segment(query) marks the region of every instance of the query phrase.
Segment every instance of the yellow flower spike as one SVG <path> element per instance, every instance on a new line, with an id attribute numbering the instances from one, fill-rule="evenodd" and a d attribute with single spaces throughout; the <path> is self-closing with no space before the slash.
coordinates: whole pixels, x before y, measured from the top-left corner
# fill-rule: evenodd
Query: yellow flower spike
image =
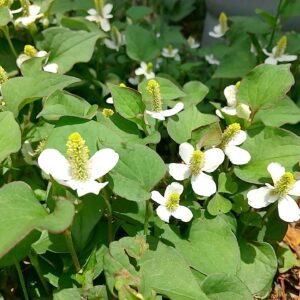
<path id="1" fill-rule="evenodd" d="M 295 179 L 292 173 L 291 172 L 287 172 L 281 176 L 279 180 L 275 183 L 275 188 L 271 192 L 272 195 L 278 195 L 279 197 L 283 197 L 287 195 L 288 193 L 293 187 L 295 183 Z"/>
<path id="2" fill-rule="evenodd" d="M 94 1 L 95 3 L 95 7 L 97 11 L 100 16 L 103 16 L 103 12 L 104 2 L 103 0 L 96 0 Z"/>
<path id="3" fill-rule="evenodd" d="M 221 27 L 221 32 L 224 33 L 228 30 L 228 20 L 227 15 L 223 12 L 221 12 L 219 16 L 219 23 Z"/>
<path id="4" fill-rule="evenodd" d="M 165 206 L 169 212 L 175 212 L 178 207 L 180 199 L 180 194 L 176 192 L 173 192 L 168 198 L 166 202 Z"/>
<path id="5" fill-rule="evenodd" d="M 87 146 L 85 145 L 85 141 L 78 132 L 73 132 L 69 137 L 67 144 L 67 154 L 69 162 L 71 166 L 72 172 L 72 177 L 76 179 L 76 180 L 83 181 L 87 180 L 89 176 L 89 163 L 88 165 L 89 157 L 89 150 Z"/>
<path id="6" fill-rule="evenodd" d="M 0 84 L 1 84 L 5 83 L 8 79 L 7 73 L 6 72 L 3 67 L 0 66 Z"/>
<path id="7" fill-rule="evenodd" d="M 6 0 L 0 0 L 0 7 L 5 6 L 6 6 Z"/>
<path id="8" fill-rule="evenodd" d="M 24 49 L 24 53 L 28 56 L 33 57 L 35 57 L 37 53 L 37 51 L 35 47 L 31 45 L 25 45 Z"/>
<path id="9" fill-rule="evenodd" d="M 228 125 L 227 127 L 224 131 L 222 135 L 222 140 L 220 146 L 221 149 L 224 149 L 232 139 L 237 134 L 241 131 L 241 126 L 239 125 L 241 124 L 235 123 Z"/>
<path id="10" fill-rule="evenodd" d="M 238 81 L 235 85 L 236 89 L 238 90 L 240 87 L 241 81 Z"/>
<path id="11" fill-rule="evenodd" d="M 104 116 L 104 117 L 108 118 L 112 116 L 114 113 L 115 112 L 111 109 L 104 108 L 102 112 L 102 113 Z"/>
<path id="12" fill-rule="evenodd" d="M 123 83 L 121 83 L 120 82 L 119 87 L 125 87 L 127 86 Z"/>
<path id="13" fill-rule="evenodd" d="M 192 155 L 192 159 L 191 157 L 189 168 L 192 174 L 195 175 L 199 175 L 200 172 L 204 165 L 205 159 L 204 154 L 203 152 L 199 150 L 195 150 Z"/>
<path id="14" fill-rule="evenodd" d="M 149 73 L 153 71 L 153 65 L 151 62 L 147 64 L 147 73 Z"/>
<path id="15" fill-rule="evenodd" d="M 287 38 L 286 36 L 282 36 L 279 40 L 277 44 L 276 49 L 274 56 L 276 58 L 282 56 L 285 52 L 287 45 Z"/>
<path id="16" fill-rule="evenodd" d="M 45 138 L 41 140 L 38 145 L 34 152 L 34 156 L 39 156 L 45 148 L 46 142 L 47 142 L 47 138 Z"/>
<path id="17" fill-rule="evenodd" d="M 148 83 L 146 89 L 149 95 L 151 96 L 152 100 L 153 111 L 156 112 L 160 112 L 162 109 L 162 99 L 160 90 L 160 86 L 156 80 L 154 79 L 152 79 L 148 81 Z"/>

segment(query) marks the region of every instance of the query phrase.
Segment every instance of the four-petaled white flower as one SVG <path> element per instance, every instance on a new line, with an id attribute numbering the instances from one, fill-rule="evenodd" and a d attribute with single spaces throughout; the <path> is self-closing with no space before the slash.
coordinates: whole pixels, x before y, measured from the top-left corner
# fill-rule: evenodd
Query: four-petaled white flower
<path id="1" fill-rule="evenodd" d="M 185 163 L 173 163 L 169 164 L 169 172 L 172 177 L 177 180 L 181 181 L 191 176 L 191 181 L 192 187 L 195 193 L 202 196 L 210 196 L 216 192 L 216 185 L 212 177 L 212 176 L 205 174 L 204 172 L 210 173 L 214 171 L 223 163 L 224 159 L 224 154 L 222 150 L 218 148 L 212 148 L 208 150 L 203 152 L 198 149 L 196 149 L 190 144 L 186 142 L 179 145 L 179 154 L 182 159 Z"/>
<path id="2" fill-rule="evenodd" d="M 227 101 L 228 106 L 221 108 L 221 110 L 216 110 L 216 112 L 217 116 L 223 119 L 224 118 L 222 114 L 222 112 L 228 115 L 234 116 L 236 115 L 241 118 L 249 120 L 251 113 L 250 107 L 246 104 L 238 103 L 237 98 L 237 94 L 239 87 L 240 83 L 239 81 L 236 85 L 232 85 L 228 86 L 224 89 L 224 94 Z"/>
<path id="3" fill-rule="evenodd" d="M 245 131 L 241 130 L 240 124 L 236 123 L 235 123 L 228 125 L 222 135 L 222 140 L 219 146 L 224 152 L 232 164 L 237 165 L 242 165 L 246 164 L 250 161 L 251 157 L 250 153 L 244 149 L 237 147 L 246 141 L 247 137 L 247 133 Z"/>
<path id="4" fill-rule="evenodd" d="M 248 202 L 250 206 L 257 209 L 266 207 L 278 200 L 278 207 L 279 217 L 283 220 L 287 222 L 292 222 L 300 220 L 300 210 L 297 204 L 291 196 L 300 196 L 300 180 L 295 181 L 293 174 L 289 172 L 285 172 L 285 168 L 278 163 L 273 162 L 268 165 L 267 169 L 271 176 L 274 184 L 274 186 L 268 184 L 264 187 L 252 190 L 247 193 Z"/>
<path id="5" fill-rule="evenodd" d="M 20 24 L 26 27 L 30 25 L 36 21 L 36 20 L 41 18 L 43 17 L 43 13 L 40 13 L 41 9 L 41 7 L 37 5 L 30 5 L 28 8 L 28 16 L 24 16 L 20 17 L 15 20 L 15 25 L 20 25 Z"/>
<path id="6" fill-rule="evenodd" d="M 285 54 L 285 50 L 287 45 L 287 37 L 285 36 L 283 36 L 278 42 L 276 46 L 273 48 L 271 53 L 270 53 L 265 49 L 263 49 L 263 52 L 268 56 L 265 60 L 264 63 L 267 64 L 271 64 L 275 65 L 279 62 L 289 62 L 294 61 L 298 58 L 297 57 L 296 55 L 291 55 Z"/>
<path id="7" fill-rule="evenodd" d="M 45 57 L 49 54 L 45 51 L 41 50 L 42 51 L 37 51 L 32 55 L 30 55 L 23 53 L 19 55 L 16 61 L 17 66 L 20 68 L 23 63 L 28 60 L 34 57 Z"/>
<path id="8" fill-rule="evenodd" d="M 103 13 L 101 16 L 97 10 L 92 8 L 87 11 L 89 15 L 90 16 L 86 16 L 86 19 L 90 21 L 95 22 L 99 24 L 103 31 L 108 32 L 111 28 L 109 21 L 109 19 L 113 17 L 113 16 L 111 13 L 113 6 L 111 3 L 108 3 L 104 5 L 102 9 Z"/>
<path id="9" fill-rule="evenodd" d="M 178 102 L 173 108 L 165 110 L 157 111 L 152 111 L 146 110 L 146 113 L 150 115 L 152 118 L 164 121 L 166 117 L 169 117 L 175 115 L 184 109 L 184 105 L 182 102 Z"/>
<path id="10" fill-rule="evenodd" d="M 178 183 L 174 182 L 172 184 L 168 185 L 163 196 L 157 191 L 151 191 L 151 199 L 160 204 L 156 210 L 157 214 L 163 221 L 168 222 L 171 216 L 172 216 L 184 222 L 189 222 L 193 217 L 192 213 L 190 209 L 184 206 L 179 205 L 180 197 L 184 189 L 182 185 Z"/>
<path id="11" fill-rule="evenodd" d="M 208 54 L 210 55 L 205 55 L 205 59 L 209 64 L 214 65 L 220 65 L 220 61 L 215 58 L 213 54 Z"/>
<path id="12" fill-rule="evenodd" d="M 147 79 L 151 79 L 155 77 L 155 73 L 153 71 L 153 64 L 151 63 L 140 62 L 140 67 L 135 70 L 135 74 L 139 76 L 143 75 Z"/>
<path id="13" fill-rule="evenodd" d="M 89 193 L 99 194 L 100 190 L 106 186 L 108 182 L 101 183 L 95 180 L 106 174 L 115 167 L 119 159 L 119 155 L 112 149 L 107 148 L 97 151 L 89 160 L 88 153 L 88 149 L 85 145 L 84 141 L 78 133 L 74 133 L 70 136 L 68 144 L 69 146 L 68 152 L 69 156 L 67 160 L 57 149 L 45 149 L 40 155 L 38 159 L 38 165 L 46 174 L 50 175 L 58 182 L 74 190 L 76 190 L 79 197 Z"/>
<path id="14" fill-rule="evenodd" d="M 223 12 L 222 11 L 219 17 L 219 24 L 213 27 L 213 31 L 211 31 L 209 32 L 209 36 L 216 38 L 220 38 L 224 36 L 228 29 L 227 18 L 226 14 Z"/>
<path id="15" fill-rule="evenodd" d="M 162 56 L 168 58 L 173 58 L 177 61 L 180 61 L 179 50 L 180 49 L 175 48 L 174 49 L 172 45 L 169 45 L 168 48 L 163 48 L 162 51 Z"/>
<path id="16" fill-rule="evenodd" d="M 196 42 L 195 38 L 191 36 L 189 36 L 189 39 L 188 37 L 187 41 L 191 49 L 196 49 L 200 47 L 200 43 L 198 42 Z"/>

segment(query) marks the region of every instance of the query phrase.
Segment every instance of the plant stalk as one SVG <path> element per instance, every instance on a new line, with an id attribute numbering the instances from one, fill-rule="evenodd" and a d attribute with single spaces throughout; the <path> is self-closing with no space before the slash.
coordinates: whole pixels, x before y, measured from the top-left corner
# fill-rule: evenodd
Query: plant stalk
<path id="1" fill-rule="evenodd" d="M 20 282 L 21 286 L 24 296 L 25 300 L 29 300 L 29 298 L 25 283 L 24 277 L 21 269 L 20 264 L 21 263 L 17 262 L 15 264 Z"/>
<path id="2" fill-rule="evenodd" d="M 68 228 L 67 230 L 65 230 L 63 234 L 64 234 L 66 240 L 67 246 L 71 255 L 73 263 L 75 267 L 77 273 L 79 273 L 81 270 L 80 264 L 78 258 L 77 253 L 76 253 L 72 238 L 71 232 Z"/>

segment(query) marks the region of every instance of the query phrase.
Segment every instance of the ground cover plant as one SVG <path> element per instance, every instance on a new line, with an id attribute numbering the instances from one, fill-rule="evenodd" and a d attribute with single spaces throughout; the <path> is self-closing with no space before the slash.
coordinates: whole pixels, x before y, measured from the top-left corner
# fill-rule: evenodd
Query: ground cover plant
<path id="1" fill-rule="evenodd" d="M 181 300 L 298 299 L 299 295 L 299 244 L 291 242 L 291 231 L 299 238 L 300 210 L 297 201 L 300 196 L 300 112 L 299 75 L 300 34 L 294 31 L 284 33 L 283 26 L 290 18 L 300 14 L 299 1 L 280 0 L 275 15 L 258 8 L 254 17 L 234 17 L 222 12 L 218 21 L 208 34 L 218 42 L 209 46 L 200 45 L 206 3 L 199 0 L 128 1 L 78 0 L 0 0 L 0 161 L 1 165 L 0 190 L 0 299 L 110 299 L 133 300 L 168 299 Z"/>

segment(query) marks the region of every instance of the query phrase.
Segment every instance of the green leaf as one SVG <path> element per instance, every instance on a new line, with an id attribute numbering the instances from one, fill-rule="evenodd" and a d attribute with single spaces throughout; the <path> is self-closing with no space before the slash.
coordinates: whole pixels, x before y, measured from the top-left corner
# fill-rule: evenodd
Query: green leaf
<path id="1" fill-rule="evenodd" d="M 240 87 L 237 95 L 238 99 L 241 103 L 245 103 L 249 105 L 254 112 L 258 111 L 259 109 L 274 106 L 279 100 L 283 99 L 286 94 L 294 83 L 294 79 L 292 74 L 290 71 L 290 64 L 274 65 L 263 64 L 256 67 L 242 79 Z"/>
<path id="2" fill-rule="evenodd" d="M 257 243 L 259 242 L 252 243 L 241 240 L 240 242 L 239 240 L 242 262 L 238 273 L 238 277 L 242 280 L 249 289 L 253 295 L 264 298 L 267 296 L 272 287 L 272 282 L 277 270 L 277 260 L 276 255 L 271 245 L 267 243 Z"/>
<path id="3" fill-rule="evenodd" d="M 37 117 L 42 117 L 48 120 L 57 120 L 61 117 L 66 116 L 72 116 L 85 118 L 90 119 L 95 115 L 90 113 L 91 105 L 80 97 L 73 95 L 64 91 L 58 90 L 50 95 L 46 100 L 43 105 L 43 109 L 38 115 Z"/>
<path id="4" fill-rule="evenodd" d="M 186 95 L 180 99 L 184 104 L 185 108 L 186 108 L 192 105 L 196 105 L 202 101 L 208 93 L 209 91 L 208 87 L 199 81 L 191 81 L 187 83 L 183 86 L 183 90 Z"/>
<path id="5" fill-rule="evenodd" d="M 143 28 L 137 25 L 131 25 L 127 26 L 126 33 L 126 47 L 127 55 L 132 59 L 138 61 L 142 61 L 149 62 L 155 58 L 159 51 L 154 33 Z"/>
<path id="6" fill-rule="evenodd" d="M 280 273 L 284 273 L 294 267 L 300 267 L 300 262 L 296 254 L 292 251 L 288 245 L 281 243 L 283 244 L 278 245 L 277 249 L 276 250 L 276 254 L 278 258 L 279 264 L 279 271 Z"/>
<path id="7" fill-rule="evenodd" d="M 71 288 L 63 289 L 53 294 L 53 300 L 63 300 L 70 299 L 74 300 L 89 299 L 96 299 L 107 300 L 108 298 L 106 290 L 106 287 L 103 285 L 97 285 L 90 288 L 81 288 L 83 289 L 77 288 Z"/>
<path id="8" fill-rule="evenodd" d="M 230 27 L 230 33 L 233 33 L 237 35 L 241 35 L 241 32 L 244 32 L 256 34 L 265 34 L 269 32 L 270 30 L 270 26 L 264 22 L 259 17 L 255 16 L 251 17 L 243 16 L 242 17 L 236 16 L 230 16 L 230 20 L 234 22 L 233 23 Z"/>
<path id="9" fill-rule="evenodd" d="M 142 257 L 140 263 L 141 270 L 144 275 L 147 282 L 151 287 L 159 293 L 173 300 L 200 300 L 208 299 L 200 288 L 195 278 L 185 260 L 176 249 L 165 245 L 159 242 L 156 249 L 146 251 Z"/>
<path id="10" fill-rule="evenodd" d="M 48 96 L 52 93 L 57 90 L 63 89 L 71 84 L 80 81 L 77 78 L 64 75 L 53 74 L 46 72 L 36 72 L 35 76 L 17 77 L 10 79 L 2 85 L 2 94 L 8 110 L 13 112 L 14 116 L 17 116 L 19 112 L 24 105 L 28 103 L 36 100 L 43 97 Z"/>
<path id="11" fill-rule="evenodd" d="M 11 16 L 10 12 L 8 7 L 4 6 L 3 6 L 1 7 L 0 8 L 0 26 L 4 26 L 8 24 L 11 20 L 12 19 Z"/>
<path id="12" fill-rule="evenodd" d="M 160 156 L 154 150 L 142 145 L 131 145 L 124 148 L 116 149 L 120 157 L 119 161 L 115 168 L 110 173 L 110 183 L 114 192 L 118 195 L 126 199 L 134 201 L 142 201 L 150 199 L 150 192 L 153 188 L 162 178 L 166 172 L 166 168 L 164 163 Z"/>
<path id="13" fill-rule="evenodd" d="M 252 300 L 253 298 L 249 290 L 240 279 L 233 275 L 224 274 L 220 273 L 221 274 L 214 274 L 210 275 L 203 281 L 201 285 L 201 289 L 205 292 L 209 299 L 214 300 L 220 300 L 218 299 L 227 300 L 239 299 L 248 300 Z"/>
<path id="14" fill-rule="evenodd" d="M 65 73 L 71 69 L 76 63 L 81 62 L 88 62 L 91 58 L 94 51 L 94 47 L 96 42 L 99 38 L 104 38 L 105 34 L 100 31 L 93 32 L 79 31 L 73 31 L 66 28 L 62 28 L 54 27 L 43 31 L 44 40 L 42 45 L 45 45 L 44 50 L 49 51 L 50 53 L 48 63 L 54 63 L 58 64 L 58 72 L 61 74 Z"/>
<path id="15" fill-rule="evenodd" d="M 211 215 L 216 216 L 214 215 L 224 214 L 230 211 L 232 207 L 232 203 L 227 199 L 221 195 L 217 193 L 216 193 L 214 197 L 211 199 L 209 201 L 207 208 L 208 211 Z"/>
<path id="16" fill-rule="evenodd" d="M 160 87 L 160 90 L 163 101 L 172 100 L 177 99 L 181 97 L 185 97 L 186 95 L 178 86 L 168 79 L 160 77 L 155 77 L 155 80 L 159 83 Z M 147 85 L 149 81 L 150 80 L 144 80 L 139 84 L 138 89 L 142 95 L 144 101 L 149 102 L 152 100 L 146 90 Z M 170 103 L 172 102 L 167 102 Z"/>
<path id="17" fill-rule="evenodd" d="M 113 98 L 116 110 L 121 116 L 134 122 L 141 123 L 145 110 L 145 106 L 142 100 L 142 97 L 140 93 L 130 88 L 122 87 L 115 85 L 109 84 L 109 88 Z"/>
<path id="18" fill-rule="evenodd" d="M 256 57 L 249 51 L 245 51 L 239 50 L 241 51 L 233 51 L 226 55 L 221 59 L 220 64 L 217 68 L 217 69 L 213 75 L 213 78 L 236 78 L 241 77 L 248 73 L 256 64 Z"/>
<path id="19" fill-rule="evenodd" d="M 61 200 L 56 203 L 56 208 L 52 214 L 48 215 L 44 207 L 39 203 L 30 187 L 23 182 L 14 182 L 3 186 L 0 190 L 0 258 L 4 255 L 26 236 L 35 229 L 46 229 L 52 232 L 58 233 L 63 231 L 69 227 L 72 221 L 74 213 L 74 207 L 72 203 L 65 200 Z"/>
<path id="20" fill-rule="evenodd" d="M 235 236 L 232 232 L 230 226 L 219 216 L 212 218 L 207 218 L 195 219 L 192 223 L 187 237 L 183 239 L 174 227 L 166 225 L 163 227 L 164 231 L 162 237 L 172 243 L 177 250 L 185 259 L 191 267 L 204 274 L 208 275 L 216 273 L 236 274 L 240 263 L 240 255 L 237 241 Z"/>
<path id="21" fill-rule="evenodd" d="M 220 173 L 218 180 L 218 193 L 220 193 L 233 194 L 237 192 L 238 188 L 238 184 L 233 180 L 232 175 L 231 175 L 227 173 Z"/>
<path id="22" fill-rule="evenodd" d="M 10 112 L 0 112 L 0 162 L 1 162 L 9 155 L 18 151 L 21 147 L 21 132 L 18 124 L 15 120 L 13 114 Z"/>
<path id="23" fill-rule="evenodd" d="M 270 175 L 267 171 L 267 166 L 272 162 L 277 162 L 281 164 L 289 170 L 290 170 L 297 164 L 300 159 L 300 138 L 294 134 L 286 130 L 270 127 L 260 128 L 251 129 L 247 131 L 248 137 L 242 147 L 250 153 L 251 159 L 249 163 L 243 166 L 235 167 L 234 172 L 242 180 L 253 183 L 265 183 L 266 181 L 270 181 Z"/>
<path id="24" fill-rule="evenodd" d="M 136 21 L 144 18 L 152 12 L 151 8 L 146 6 L 131 6 L 126 12 L 127 16 L 133 20 Z"/>
<path id="25" fill-rule="evenodd" d="M 285 97 L 282 101 L 278 102 L 278 104 L 272 108 L 259 110 L 254 119 L 253 123 L 260 121 L 267 126 L 279 127 L 285 124 L 297 124 L 300 120 L 300 109 L 289 97 Z"/>
<path id="26" fill-rule="evenodd" d="M 213 123 L 217 121 L 217 117 L 213 115 L 203 114 L 194 106 L 190 106 L 190 107 L 176 115 L 168 119 L 167 130 L 170 136 L 175 142 L 179 144 L 185 142 L 190 139 L 191 139 L 193 131 L 200 127 Z"/>

